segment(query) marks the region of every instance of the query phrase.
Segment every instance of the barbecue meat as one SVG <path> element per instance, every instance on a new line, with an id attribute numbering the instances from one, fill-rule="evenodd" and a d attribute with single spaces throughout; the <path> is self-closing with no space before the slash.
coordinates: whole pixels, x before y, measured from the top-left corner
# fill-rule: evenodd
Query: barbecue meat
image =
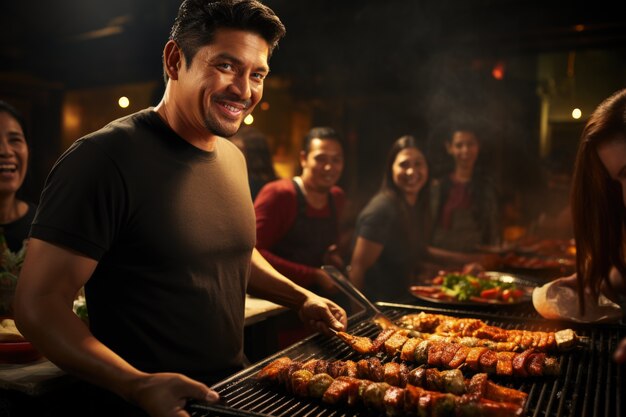
<path id="1" fill-rule="evenodd" d="M 422 312 L 418 314 L 412 314 L 401 317 L 399 321 L 401 327 L 420 332 L 426 332 L 448 337 L 457 337 L 461 338 L 470 337 L 489 340 L 500 343 L 511 343 L 518 345 L 518 349 L 512 349 L 508 345 L 507 351 L 522 350 L 533 348 L 540 351 L 561 350 L 566 350 L 571 348 L 579 342 L 580 338 L 570 329 L 561 330 L 556 332 L 537 332 L 522 330 L 508 330 L 498 327 L 488 325 L 479 319 L 465 318 L 459 318 L 438 314 L 429 314 Z M 472 343 L 467 340 L 462 343 Z M 492 349 L 492 346 L 485 346 Z"/>
<path id="2" fill-rule="evenodd" d="M 428 393 L 441 391 L 457 395 L 471 396 L 473 402 L 479 398 L 508 402 L 523 406 L 527 397 L 527 393 L 497 385 L 487 379 L 487 374 L 481 373 L 475 375 L 470 379 L 465 379 L 461 371 L 457 369 L 441 371 L 421 366 L 411 370 L 406 365 L 392 362 L 383 365 L 378 358 L 363 359 L 356 363 L 349 361 L 333 361 L 344 365 L 344 367 L 330 366 L 333 362 L 324 361 L 328 368 L 335 369 L 338 375 L 314 374 L 303 368 L 313 369 L 312 362 L 317 360 L 312 359 L 302 363 L 286 358 L 280 358 L 267 365 L 257 375 L 258 379 L 283 383 L 289 391 L 299 396 L 306 396 L 305 386 L 308 380 L 308 395 L 314 398 L 321 398 L 329 389 L 326 401 L 334 403 L 356 401 L 355 396 L 362 398 L 364 392 L 370 384 L 383 383 L 400 388 L 421 387 Z M 358 370 L 358 379 L 342 375 L 346 365 L 352 363 Z M 297 369 L 299 363 L 301 368 L 290 374 L 289 380 L 283 381 L 289 369 Z M 330 386 L 336 379 L 340 380 L 329 391 Z M 431 404 L 430 400 L 423 399 L 426 403 Z M 354 385 L 355 380 L 358 384 Z"/>
<path id="3" fill-rule="evenodd" d="M 322 398 L 323 395 L 327 390 L 332 383 L 334 379 L 329 375 L 325 373 L 317 374 L 312 376 L 309 382 L 309 395 L 314 398 Z"/>
<path id="4" fill-rule="evenodd" d="M 394 334 L 389 334 L 387 330 L 383 330 L 385 336 L 376 340 L 384 339 L 388 342 L 393 340 L 393 349 L 387 348 L 388 353 L 392 351 L 400 355 L 401 359 L 420 364 L 427 364 L 433 367 L 448 369 L 460 368 L 464 365 L 473 371 L 512 376 L 522 376 L 544 374 L 555 375 L 560 372 L 559 362 L 555 358 L 544 355 L 535 357 L 528 353 L 520 352 L 495 351 L 482 347 L 468 348 L 459 344 L 417 339 L 405 337 L 404 331 L 400 331 L 401 337 L 396 338 Z M 344 332 L 341 339 L 347 342 L 350 346 L 354 346 L 353 338 L 360 341 L 367 338 L 353 336 Z M 339 372 L 327 372 L 332 375 L 339 375 Z M 400 347 L 398 343 L 404 339 L 404 345 Z M 374 354 L 379 351 L 373 350 L 366 353 Z M 361 371 L 357 368 L 357 375 L 363 375 Z M 370 346 L 375 347 L 374 342 Z"/>

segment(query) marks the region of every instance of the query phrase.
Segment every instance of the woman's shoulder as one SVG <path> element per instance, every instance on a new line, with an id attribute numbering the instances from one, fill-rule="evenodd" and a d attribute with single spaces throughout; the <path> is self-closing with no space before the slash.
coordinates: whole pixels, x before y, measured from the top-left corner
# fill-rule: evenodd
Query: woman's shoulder
<path id="1" fill-rule="evenodd" d="M 391 195 L 383 192 L 379 192 L 370 199 L 363 210 L 361 214 L 370 214 L 380 212 L 393 214 L 400 208 L 395 198 Z"/>

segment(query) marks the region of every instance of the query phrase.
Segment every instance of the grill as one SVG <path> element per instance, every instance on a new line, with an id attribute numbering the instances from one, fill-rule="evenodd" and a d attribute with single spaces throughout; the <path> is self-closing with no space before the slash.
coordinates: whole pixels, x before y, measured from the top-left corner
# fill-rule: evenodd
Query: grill
<path id="1" fill-rule="evenodd" d="M 626 415 L 626 391 L 622 383 L 622 376 L 625 370 L 612 362 L 611 356 L 620 339 L 626 336 L 626 328 L 618 325 L 596 325 L 590 326 L 551 322 L 542 319 L 466 311 L 378 302 L 377 307 L 392 319 L 421 311 L 453 315 L 457 317 L 470 317 L 479 318 L 492 325 L 510 329 L 520 329 L 540 331 L 554 331 L 564 328 L 573 328 L 578 335 L 587 337 L 588 343 L 572 351 L 560 354 L 561 375 L 554 377 L 521 378 L 490 375 L 490 380 L 502 385 L 529 393 L 524 416 L 590 416 L 621 417 Z M 355 407 L 327 405 L 318 400 L 295 397 L 278 386 L 257 382 L 253 376 L 263 367 L 280 356 L 287 356 L 294 360 L 303 361 L 312 358 L 331 360 L 358 360 L 362 358 L 338 339 L 315 335 L 269 357 L 213 386 L 224 401 L 223 405 L 191 404 L 188 409 L 193 417 L 218 416 L 240 416 L 331 417 L 374 416 L 371 410 Z M 352 320 L 348 332 L 360 336 L 375 337 L 381 330 L 366 317 Z M 400 359 L 379 354 L 382 363 Z"/>

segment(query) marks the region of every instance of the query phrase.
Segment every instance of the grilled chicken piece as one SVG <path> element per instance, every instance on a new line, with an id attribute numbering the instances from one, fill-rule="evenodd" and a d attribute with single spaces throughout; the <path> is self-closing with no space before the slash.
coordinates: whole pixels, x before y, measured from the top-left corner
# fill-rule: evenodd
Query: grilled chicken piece
<path id="1" fill-rule="evenodd" d="M 336 337 L 337 336 L 351 347 L 352 349 L 361 354 L 367 354 L 373 352 L 374 350 L 373 344 L 371 339 L 366 337 L 355 336 L 345 332 L 340 331 L 336 333 Z"/>
<path id="2" fill-rule="evenodd" d="M 394 330 L 391 336 L 386 340 L 384 344 L 386 353 L 390 355 L 394 355 L 401 350 L 405 343 L 409 338 L 407 335 L 408 331 L 400 330 Z"/>
<path id="3" fill-rule="evenodd" d="M 293 361 L 287 357 L 281 357 L 272 362 L 259 371 L 256 375 L 256 378 L 260 380 L 278 380 L 278 376 L 284 369 L 288 365 Z"/>
<path id="4" fill-rule="evenodd" d="M 322 397 L 322 401 L 331 404 L 346 403 L 351 404 L 355 404 L 358 398 L 359 380 L 355 378 L 347 377 L 338 377 L 332 382 Z"/>
<path id="5" fill-rule="evenodd" d="M 409 338 L 403 346 L 399 357 L 403 360 L 413 362 L 415 361 L 415 351 L 418 345 L 421 341 L 421 339 L 413 338 Z"/>
<path id="6" fill-rule="evenodd" d="M 394 362 L 389 362 L 382 365 L 383 371 L 383 377 L 382 381 L 386 382 L 391 385 L 394 386 L 402 387 L 406 385 L 408 377 L 410 370 L 405 364 L 401 364 Z M 378 381 L 378 379 L 368 378 L 373 380 Z"/>
<path id="7" fill-rule="evenodd" d="M 372 349 L 374 349 L 374 351 L 380 351 L 384 345 L 385 343 L 396 331 L 395 329 L 385 329 L 380 332 L 377 337 L 373 340 L 372 345 Z"/>
<path id="8" fill-rule="evenodd" d="M 517 354 L 513 352 L 497 352 L 496 355 L 497 356 L 496 373 L 499 375 L 513 375 L 513 365 L 512 361 Z"/>
<path id="9" fill-rule="evenodd" d="M 404 415 L 404 399 L 405 389 L 392 386 L 385 391 L 383 399 L 383 403 L 385 407 L 386 415 L 391 417 L 399 415 Z"/>
<path id="10" fill-rule="evenodd" d="M 473 337 L 481 339 L 486 339 L 502 343 L 512 343 L 520 346 L 516 349 L 507 348 L 503 350 L 512 351 L 523 350 L 531 348 L 541 351 L 559 350 L 564 351 L 573 347 L 582 340 L 570 329 L 561 330 L 557 332 L 536 332 L 521 330 L 509 330 L 494 326 L 490 326 L 478 319 L 464 318 L 456 318 L 449 316 L 437 314 L 422 313 L 407 315 L 399 319 L 400 326 L 417 331 L 437 334 L 442 336 L 457 337 Z M 492 346 L 486 346 L 492 350 Z"/>
<path id="11" fill-rule="evenodd" d="M 461 346 L 456 352 L 454 357 L 453 358 L 448 364 L 447 368 L 453 369 L 458 368 L 465 363 L 467 356 L 470 351 L 470 348 L 465 346 Z"/>

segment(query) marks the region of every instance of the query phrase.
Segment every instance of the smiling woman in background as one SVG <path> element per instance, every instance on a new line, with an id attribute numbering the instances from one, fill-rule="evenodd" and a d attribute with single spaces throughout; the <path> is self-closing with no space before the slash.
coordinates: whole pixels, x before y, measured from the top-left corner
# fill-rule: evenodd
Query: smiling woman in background
<path id="1" fill-rule="evenodd" d="M 359 215 L 357 220 L 352 257 L 350 267 L 350 278 L 358 288 L 362 289 L 367 297 L 377 300 L 402 301 L 409 297 L 408 288 L 420 260 L 427 256 L 428 216 L 428 168 L 426 160 L 415 139 L 409 135 L 401 137 L 394 142 L 388 154 L 381 190 L 373 197 Z"/>
<path id="2" fill-rule="evenodd" d="M 18 252 L 22 247 L 24 241 L 28 235 L 31 223 L 35 214 L 36 206 L 21 200 L 16 196 L 24 181 L 28 169 L 29 149 L 26 139 L 26 128 L 24 120 L 20 113 L 12 105 L 0 100 L 0 226 L 3 230 L 8 248 L 14 252 Z"/>

